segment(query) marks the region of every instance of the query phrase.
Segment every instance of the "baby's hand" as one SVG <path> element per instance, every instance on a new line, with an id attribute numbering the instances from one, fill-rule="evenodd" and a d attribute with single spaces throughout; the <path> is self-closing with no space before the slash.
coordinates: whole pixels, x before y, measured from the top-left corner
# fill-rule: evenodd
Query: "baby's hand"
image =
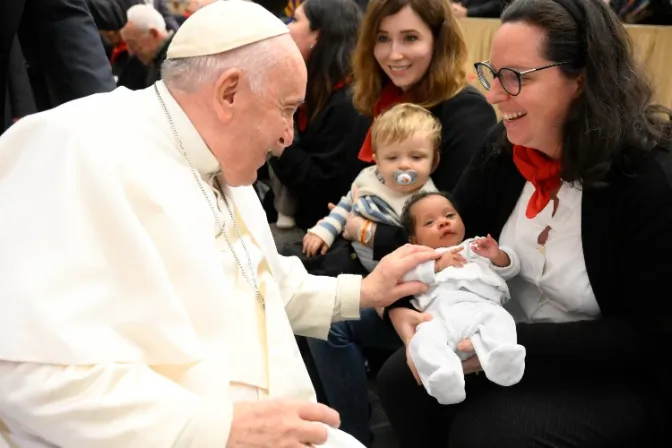
<path id="1" fill-rule="evenodd" d="M 321 238 L 315 234 L 307 232 L 303 239 L 303 248 L 302 252 L 308 257 L 312 257 L 319 253 L 322 255 L 326 254 L 329 248 L 325 242 Z"/>
<path id="2" fill-rule="evenodd" d="M 496 240 L 489 235 L 485 238 L 478 238 L 471 244 L 471 248 L 475 253 L 492 261 L 495 265 L 502 266 L 507 266 L 510 262 L 509 257 L 500 249 Z"/>
<path id="3" fill-rule="evenodd" d="M 485 238 L 479 238 L 474 240 L 471 245 L 471 249 L 477 254 L 486 258 L 492 260 L 498 256 L 500 251 L 499 246 L 496 240 L 489 235 Z"/>
<path id="4" fill-rule="evenodd" d="M 435 262 L 435 272 L 439 272 L 447 267 L 452 266 L 457 268 L 461 268 L 466 263 L 466 259 L 458 253 L 464 249 L 462 247 L 458 247 L 451 250 L 444 252 L 440 258 Z"/>

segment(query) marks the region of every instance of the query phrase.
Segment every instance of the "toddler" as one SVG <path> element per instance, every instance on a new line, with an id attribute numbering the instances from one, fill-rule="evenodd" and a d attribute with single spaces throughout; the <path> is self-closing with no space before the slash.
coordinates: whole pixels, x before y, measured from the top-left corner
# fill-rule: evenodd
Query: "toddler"
<path id="1" fill-rule="evenodd" d="M 402 220 L 412 243 L 427 246 L 444 253 L 440 259 L 422 264 L 405 276 L 404 280 L 419 280 L 429 285 L 429 291 L 415 297 L 412 302 L 417 309 L 433 316 L 432 320 L 419 324 L 409 346 L 409 354 L 428 393 L 442 404 L 458 403 L 465 399 L 464 377 L 461 361 L 471 354 L 456 352 L 457 343 L 465 339 L 470 339 L 485 374 L 490 381 L 503 386 L 510 386 L 521 381 L 525 367 L 525 348 L 517 344 L 516 326 L 512 317 L 501 305 L 510 298 L 506 281 L 520 272 L 520 260 L 511 249 L 499 246 L 491 236 L 464 240 L 465 227 L 449 196 L 444 193 L 425 193 L 413 197 L 405 207 Z"/>
<path id="2" fill-rule="evenodd" d="M 358 235 L 359 241 L 353 242 L 353 247 L 364 267 L 371 272 L 377 263 L 373 259 L 373 253 L 370 246 L 376 223 L 401 226 L 401 215 L 404 205 L 411 196 L 419 192 L 437 191 L 429 176 L 439 163 L 439 148 L 441 132 L 441 123 L 427 110 L 411 103 L 403 103 L 395 106 L 380 115 L 372 125 L 372 146 L 375 165 L 363 169 L 355 180 L 350 191 L 327 216 L 309 230 L 303 240 L 303 253 L 309 257 L 319 253 L 324 254 L 342 232 L 347 217 L 350 212 L 368 219 Z"/>

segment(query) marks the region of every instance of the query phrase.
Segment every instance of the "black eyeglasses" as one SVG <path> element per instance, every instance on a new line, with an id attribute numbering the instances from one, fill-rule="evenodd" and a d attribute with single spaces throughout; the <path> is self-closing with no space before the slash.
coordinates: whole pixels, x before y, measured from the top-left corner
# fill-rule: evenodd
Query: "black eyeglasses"
<path id="1" fill-rule="evenodd" d="M 517 96 L 521 90 L 522 77 L 527 74 L 544 70 L 550 68 L 566 64 L 569 62 L 559 62 L 537 68 L 521 71 L 510 68 L 504 67 L 496 71 L 486 62 L 479 62 L 474 64 L 479 80 L 486 90 L 490 90 L 494 79 L 498 78 L 503 89 L 511 96 Z"/>

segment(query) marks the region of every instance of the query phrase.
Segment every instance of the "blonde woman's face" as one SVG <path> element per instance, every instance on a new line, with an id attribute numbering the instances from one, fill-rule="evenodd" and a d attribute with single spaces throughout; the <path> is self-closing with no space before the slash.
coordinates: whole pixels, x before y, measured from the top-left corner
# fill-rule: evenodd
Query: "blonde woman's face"
<path id="1" fill-rule="evenodd" d="M 381 22 L 376 39 L 376 43 L 374 47 L 374 56 L 382 69 L 395 85 L 405 91 L 420 81 L 427 71 L 432 59 L 434 39 L 430 29 L 408 4 L 395 14 L 384 18 Z"/>

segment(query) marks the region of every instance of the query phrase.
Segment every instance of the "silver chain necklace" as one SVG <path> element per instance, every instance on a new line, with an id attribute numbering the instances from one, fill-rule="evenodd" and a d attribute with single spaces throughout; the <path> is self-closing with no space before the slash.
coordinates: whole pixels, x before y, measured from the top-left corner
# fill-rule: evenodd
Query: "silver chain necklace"
<path id="1" fill-rule="evenodd" d="M 257 301 L 265 309 L 265 300 L 259 288 L 250 256 L 241 233 L 218 178 L 216 178 L 217 185 L 221 193 L 223 200 L 236 233 L 246 255 L 249 269 L 249 274 L 243 266 L 227 235 L 226 228 L 226 223 L 224 219 L 221 220 L 221 231 L 234 258 L 244 278 L 250 287 L 254 291 Z M 154 84 L 154 89 L 169 123 L 173 134 L 180 147 L 181 152 L 183 156 L 188 163 L 195 179 L 212 212 L 216 222 L 220 222 L 220 215 L 204 189 L 202 180 L 200 175 L 193 165 L 187 154 L 182 141 L 175 127 L 172 117 L 167 108 L 156 84 Z"/>

